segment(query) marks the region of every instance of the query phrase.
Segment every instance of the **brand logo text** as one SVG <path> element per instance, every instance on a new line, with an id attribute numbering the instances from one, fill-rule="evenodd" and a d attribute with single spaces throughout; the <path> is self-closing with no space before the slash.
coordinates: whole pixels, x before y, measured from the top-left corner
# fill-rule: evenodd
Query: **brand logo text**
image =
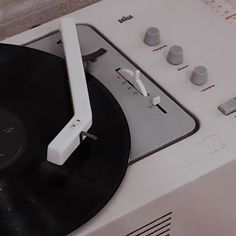
<path id="1" fill-rule="evenodd" d="M 123 23 L 130 20 L 134 18 L 132 15 L 128 15 L 130 16 L 124 16 L 120 19 L 118 21 L 119 23 Z"/>

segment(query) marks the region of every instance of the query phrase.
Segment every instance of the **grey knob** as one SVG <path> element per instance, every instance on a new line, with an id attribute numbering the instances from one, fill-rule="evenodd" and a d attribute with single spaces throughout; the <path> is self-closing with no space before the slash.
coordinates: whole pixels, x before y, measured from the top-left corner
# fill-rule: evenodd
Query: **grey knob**
<path id="1" fill-rule="evenodd" d="M 180 46 L 175 45 L 171 47 L 167 56 L 167 60 L 170 64 L 174 65 L 178 65 L 182 64 L 184 60 L 184 57 L 183 48 Z"/>
<path id="2" fill-rule="evenodd" d="M 154 27 L 149 27 L 151 28 L 148 28 L 144 38 L 144 41 L 147 45 L 152 46 L 157 46 L 160 42 L 160 34 L 159 29 Z"/>
<path id="3" fill-rule="evenodd" d="M 195 67 L 193 71 L 190 79 L 193 84 L 200 86 L 206 84 L 208 79 L 208 75 L 207 68 L 203 66 L 198 66 L 196 67 Z"/>

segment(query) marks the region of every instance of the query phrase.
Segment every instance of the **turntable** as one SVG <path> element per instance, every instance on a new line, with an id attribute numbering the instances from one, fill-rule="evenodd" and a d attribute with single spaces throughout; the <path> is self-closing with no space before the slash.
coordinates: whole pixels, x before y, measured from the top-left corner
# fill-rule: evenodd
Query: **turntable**
<path id="1" fill-rule="evenodd" d="M 0 45 L 0 158 L 0 235 L 34 235 L 133 236 L 234 235 L 235 230 L 235 146 L 234 142 L 236 105 L 234 88 L 235 60 L 234 46 L 236 30 L 202 2 L 185 0 L 134 1 L 103 1 L 5 40 Z"/>

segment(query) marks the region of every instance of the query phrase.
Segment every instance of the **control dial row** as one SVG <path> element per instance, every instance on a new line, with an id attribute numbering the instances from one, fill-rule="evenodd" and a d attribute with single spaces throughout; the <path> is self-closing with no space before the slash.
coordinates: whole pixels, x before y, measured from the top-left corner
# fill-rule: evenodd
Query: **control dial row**
<path id="1" fill-rule="evenodd" d="M 182 47 L 177 45 L 175 45 L 170 48 L 166 59 L 169 64 L 174 65 L 178 65 L 183 64 L 184 60 L 184 51 Z M 203 66 L 198 66 L 193 69 L 192 74 L 190 78 L 190 80 L 194 85 L 201 86 L 207 83 L 208 79 L 208 75 L 207 68 Z M 144 43 L 149 46 L 157 46 L 161 41 L 160 32 L 158 28 L 154 27 L 151 27 L 147 29 L 144 39 Z"/>

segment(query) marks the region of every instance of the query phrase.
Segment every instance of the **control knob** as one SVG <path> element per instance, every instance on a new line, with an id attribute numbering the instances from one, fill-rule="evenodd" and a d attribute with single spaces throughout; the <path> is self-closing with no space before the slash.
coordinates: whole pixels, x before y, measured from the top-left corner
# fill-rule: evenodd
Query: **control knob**
<path id="1" fill-rule="evenodd" d="M 154 27 L 151 27 L 147 29 L 144 39 L 145 44 L 147 44 L 149 46 L 157 46 L 160 42 L 161 41 L 160 38 L 160 33 L 158 28 Z"/>
<path id="2" fill-rule="evenodd" d="M 183 49 L 181 46 L 175 45 L 171 47 L 167 56 L 167 60 L 170 64 L 174 65 L 178 65 L 182 64 L 184 60 L 184 56 Z"/>
<path id="3" fill-rule="evenodd" d="M 195 67 L 193 71 L 190 79 L 192 83 L 198 86 L 200 86 L 206 84 L 208 79 L 208 75 L 207 68 L 203 66 L 199 66 Z"/>

